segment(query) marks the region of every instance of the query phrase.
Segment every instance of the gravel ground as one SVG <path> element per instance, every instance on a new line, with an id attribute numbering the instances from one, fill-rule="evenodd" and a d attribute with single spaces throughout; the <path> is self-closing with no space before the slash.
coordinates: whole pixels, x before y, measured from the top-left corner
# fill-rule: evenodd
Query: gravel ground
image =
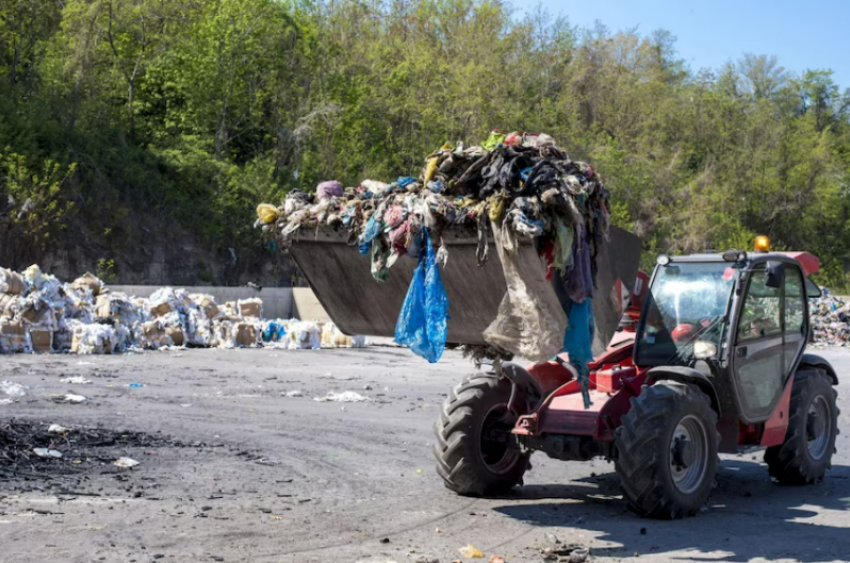
<path id="1" fill-rule="evenodd" d="M 376 562 L 450 561 L 461 558 L 457 548 L 471 543 L 489 556 L 500 555 L 509 563 L 538 562 L 548 532 L 566 543 L 590 547 L 592 561 L 838 561 L 847 561 L 850 544 L 850 473 L 847 434 L 840 435 L 832 468 L 823 484 L 800 488 L 781 487 L 770 482 L 759 452 L 724 457 L 709 507 L 695 518 L 668 523 L 639 519 L 626 510 L 611 463 L 562 463 L 536 453 L 524 487 L 501 499 L 460 498 L 444 489 L 432 466 L 432 427 L 444 394 L 473 367 L 451 351 L 440 363 L 431 366 L 402 348 L 371 348 L 359 350 L 292 351 L 272 350 L 194 350 L 115 356 L 7 356 L 0 358 L 0 377 L 28 386 L 27 395 L 13 404 L 0 405 L 0 424 L 28 428 L 65 455 L 60 460 L 17 459 L 17 469 L 26 474 L 12 477 L 0 459 L 0 561 L 7 562 Z M 848 350 L 820 350 L 838 369 L 840 409 L 850 414 Z M 363 403 L 316 402 L 312 398 L 352 390 L 372 399 Z M 83 404 L 61 404 L 52 398 L 70 392 L 88 397 Z M 63 437 L 45 438 L 47 426 L 54 422 L 72 430 Z M 122 456 L 141 462 L 133 469 L 116 468 L 112 462 Z M 87 384 L 61 383 L 60 379 L 81 375 L 92 381 Z M 303 397 L 286 397 L 284 393 L 299 390 Z"/>

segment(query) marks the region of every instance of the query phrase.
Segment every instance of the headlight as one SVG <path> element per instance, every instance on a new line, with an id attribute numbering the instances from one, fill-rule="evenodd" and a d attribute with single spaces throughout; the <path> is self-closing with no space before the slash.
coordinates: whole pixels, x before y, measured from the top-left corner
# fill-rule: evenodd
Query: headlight
<path id="1" fill-rule="evenodd" d="M 717 352 L 717 348 L 715 344 L 710 342 L 704 341 L 697 341 L 694 345 L 693 352 L 694 350 L 694 357 L 697 359 L 706 359 L 714 356 Z"/>

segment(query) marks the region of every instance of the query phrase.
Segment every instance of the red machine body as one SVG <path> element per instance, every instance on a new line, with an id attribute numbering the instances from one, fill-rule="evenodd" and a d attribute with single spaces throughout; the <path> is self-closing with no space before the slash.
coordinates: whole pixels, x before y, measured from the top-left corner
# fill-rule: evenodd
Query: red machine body
<path id="1" fill-rule="evenodd" d="M 588 365 L 590 372 L 590 408 L 585 409 L 580 387 L 572 371 L 557 361 L 531 365 L 526 368 L 539 385 L 546 397 L 533 412 L 520 416 L 513 430 L 514 435 L 531 438 L 552 435 L 583 436 L 599 442 L 612 442 L 621 417 L 629 411 L 632 398 L 638 396 L 646 380 L 648 369 L 634 365 L 633 355 L 637 324 L 649 286 L 649 275 L 639 271 L 635 289 L 622 313 L 621 327 L 605 352 Z M 723 436 L 720 452 L 735 453 L 742 446 L 770 446 L 782 444 L 787 430 L 789 407 L 793 380 L 788 382 L 780 400 L 769 419 L 763 423 L 752 425 L 737 422 L 737 428 L 727 428 L 727 434 L 735 431 L 737 435 Z M 787 252 L 782 254 L 797 260 L 801 265 L 807 278 L 819 271 L 819 259 L 808 252 Z"/>

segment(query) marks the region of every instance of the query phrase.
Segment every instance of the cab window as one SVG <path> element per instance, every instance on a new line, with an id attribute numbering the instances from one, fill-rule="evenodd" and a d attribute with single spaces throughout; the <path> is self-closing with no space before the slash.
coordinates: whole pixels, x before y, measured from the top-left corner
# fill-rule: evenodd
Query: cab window
<path id="1" fill-rule="evenodd" d="M 741 313 L 738 326 L 738 342 L 744 342 L 768 337 L 781 335 L 783 331 L 781 320 L 781 288 L 770 288 L 766 284 L 763 266 L 760 270 L 756 270 L 752 275 L 747 295 Z"/>

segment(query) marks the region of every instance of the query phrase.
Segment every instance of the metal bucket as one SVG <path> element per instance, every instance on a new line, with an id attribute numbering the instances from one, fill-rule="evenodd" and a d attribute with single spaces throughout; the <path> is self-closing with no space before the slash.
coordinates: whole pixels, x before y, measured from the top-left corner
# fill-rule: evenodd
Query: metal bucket
<path id="1" fill-rule="evenodd" d="M 369 258 L 360 256 L 357 248 L 347 244 L 348 233 L 322 229 L 302 234 L 291 246 L 290 253 L 320 302 L 339 329 L 348 335 L 359 334 L 388 337 L 394 336 L 396 323 L 417 263 L 416 258 L 405 256 L 400 258 L 391 269 L 389 279 L 382 283 L 375 281 L 371 274 Z M 487 262 L 479 267 L 476 262 L 477 239 L 466 234 L 447 232 L 442 236 L 449 255 L 447 265 L 439 271 L 449 300 L 448 343 L 484 345 L 483 332 L 497 316 L 498 308 L 507 288 L 500 260 L 492 245 Z M 617 329 L 623 310 L 623 297 L 632 294 L 639 265 L 641 246 L 639 237 L 613 226 L 609 234 L 610 240 L 598 257 L 597 289 L 594 295 L 593 307 L 597 330 L 594 340 L 594 353 L 602 352 Z M 517 264 L 528 274 L 530 289 L 555 310 L 564 310 L 553 283 L 545 279 L 546 265 L 530 242 L 521 246 Z"/>

